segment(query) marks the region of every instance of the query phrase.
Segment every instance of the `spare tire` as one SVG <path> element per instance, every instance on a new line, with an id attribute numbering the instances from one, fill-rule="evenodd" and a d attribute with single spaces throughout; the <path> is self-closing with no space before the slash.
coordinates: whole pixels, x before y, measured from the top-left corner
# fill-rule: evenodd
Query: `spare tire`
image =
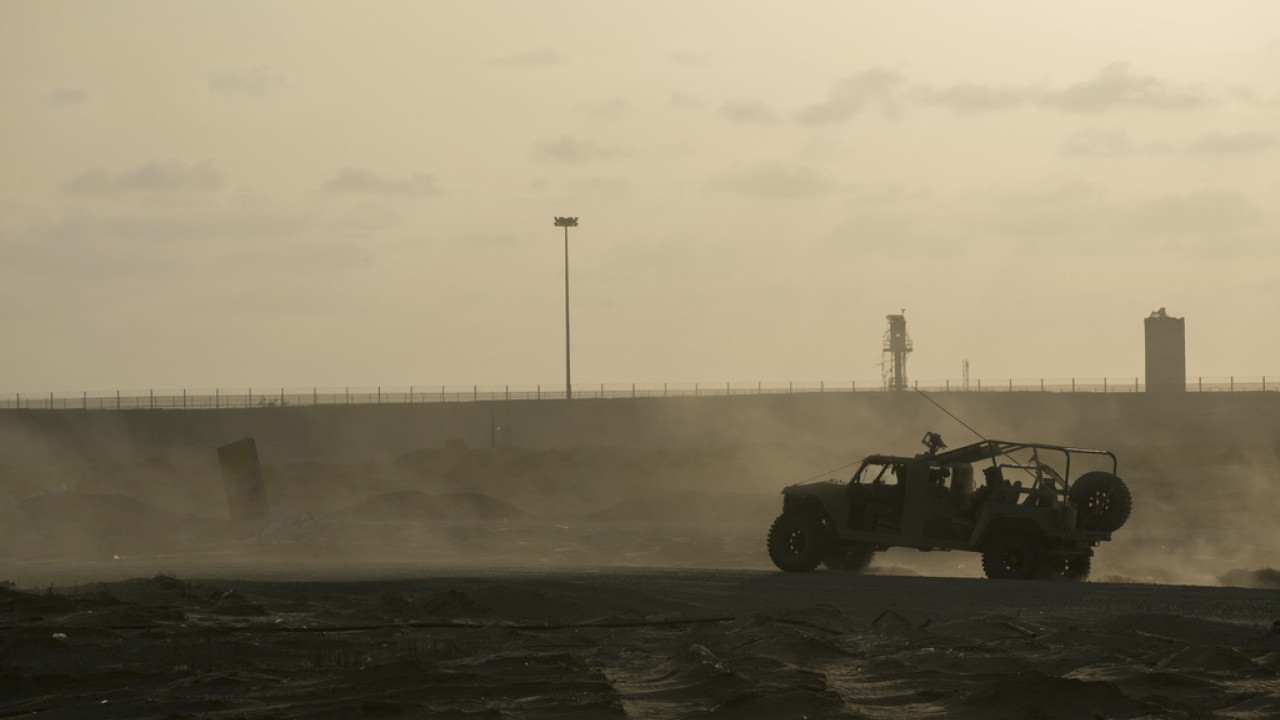
<path id="1" fill-rule="evenodd" d="M 1132 498 L 1129 490 L 1121 478 L 1109 472 L 1093 471 L 1082 475 L 1073 483 L 1067 498 L 1077 507 L 1077 526 L 1082 529 L 1112 532 L 1121 528 L 1129 518 L 1132 508 Z"/>

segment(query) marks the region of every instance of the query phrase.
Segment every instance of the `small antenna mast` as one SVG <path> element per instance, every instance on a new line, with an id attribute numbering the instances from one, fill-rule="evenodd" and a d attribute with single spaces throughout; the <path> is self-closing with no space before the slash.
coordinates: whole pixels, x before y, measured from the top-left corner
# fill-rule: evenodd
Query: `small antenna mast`
<path id="1" fill-rule="evenodd" d="M 944 407 L 923 391 L 918 388 L 912 388 L 918 393 L 968 430 L 984 441 L 988 439 L 972 427 Z"/>

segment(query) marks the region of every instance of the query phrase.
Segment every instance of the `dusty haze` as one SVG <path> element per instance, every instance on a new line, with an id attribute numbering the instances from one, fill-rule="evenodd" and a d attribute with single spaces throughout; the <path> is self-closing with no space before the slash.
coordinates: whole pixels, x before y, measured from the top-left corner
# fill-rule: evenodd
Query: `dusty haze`
<path id="1" fill-rule="evenodd" d="M 1161 306 L 1186 319 L 1190 376 L 1277 376 L 1276 293 L 1280 10 L 1272 2 L 1056 3 L 592 3 L 234 3 L 48 1 L 0 5 L 0 392 L 559 383 L 563 376 L 563 240 L 551 217 L 580 216 L 570 235 L 575 379 L 581 382 L 876 381 L 885 314 L 907 308 L 914 379 L 958 379 L 965 358 L 975 379 L 1141 376 L 1143 316 Z"/>
<path id="2" fill-rule="evenodd" d="M 698 399 L 531 402 L 171 412 L 9 412 L 0 416 L 0 433 L 7 451 L 0 465 L 0 503 L 9 573 L 30 580 L 70 572 L 88 578 L 153 571 L 197 572 L 230 563 L 404 564 L 415 567 L 679 567 L 769 569 L 763 537 L 780 508 L 779 491 L 785 484 L 824 477 L 849 478 L 850 465 L 871 452 L 915 453 L 924 429 L 940 430 L 953 448 L 975 439 L 918 394 L 831 394 Z M 1274 433 L 1280 404 L 1270 393 L 1182 396 L 1001 394 L 940 396 L 949 409 L 989 437 L 1113 449 L 1136 500 L 1133 518 L 1096 556 L 1094 579 L 1167 583 L 1247 585 L 1280 581 L 1263 571 L 1273 567 L 1280 453 Z M 264 466 L 272 518 L 262 526 L 231 527 L 214 449 L 246 435 L 256 437 Z M 977 555 L 894 550 L 877 557 L 874 573 L 979 576 Z"/>

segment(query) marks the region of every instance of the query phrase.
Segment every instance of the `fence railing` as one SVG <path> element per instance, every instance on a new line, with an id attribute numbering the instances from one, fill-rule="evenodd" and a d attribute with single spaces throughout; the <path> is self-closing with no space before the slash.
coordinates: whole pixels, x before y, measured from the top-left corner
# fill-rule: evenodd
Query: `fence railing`
<path id="1" fill-rule="evenodd" d="M 0 397 L 0 409 L 153 410 L 216 409 L 340 405 L 405 404 L 526 400 L 562 400 L 567 396 L 563 385 L 477 385 L 463 386 L 394 387 L 325 389 L 316 388 L 163 390 L 95 392 L 65 392 L 11 393 Z M 599 399 L 726 396 L 813 393 L 889 392 L 880 382 L 812 382 L 696 383 L 610 383 L 573 386 L 573 399 Z M 1138 393 L 1147 390 L 1140 378 L 1016 379 L 962 382 L 950 380 L 912 383 L 912 388 L 930 392 Z M 1239 377 L 1188 378 L 1184 388 L 1188 392 L 1280 392 L 1280 381 L 1255 376 Z"/>

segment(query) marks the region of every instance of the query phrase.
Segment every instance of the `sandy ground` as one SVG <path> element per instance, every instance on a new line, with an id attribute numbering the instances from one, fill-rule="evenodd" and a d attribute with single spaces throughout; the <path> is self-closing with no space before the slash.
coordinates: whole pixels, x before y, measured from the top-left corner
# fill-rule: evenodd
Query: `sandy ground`
<path id="1" fill-rule="evenodd" d="M 732 570 L 493 568 L 482 572 L 402 563 L 340 565 L 287 562 L 238 564 L 227 558 L 205 566 L 205 577 L 167 575 L 37 588 L 0 587 L 0 716 L 54 718 L 638 717 L 853 718 L 949 717 L 954 718 L 1274 718 L 1280 713 L 1280 590 L 1093 582 L 1076 583 Z M 127 574 L 143 566 L 45 567 L 46 577 Z"/>

